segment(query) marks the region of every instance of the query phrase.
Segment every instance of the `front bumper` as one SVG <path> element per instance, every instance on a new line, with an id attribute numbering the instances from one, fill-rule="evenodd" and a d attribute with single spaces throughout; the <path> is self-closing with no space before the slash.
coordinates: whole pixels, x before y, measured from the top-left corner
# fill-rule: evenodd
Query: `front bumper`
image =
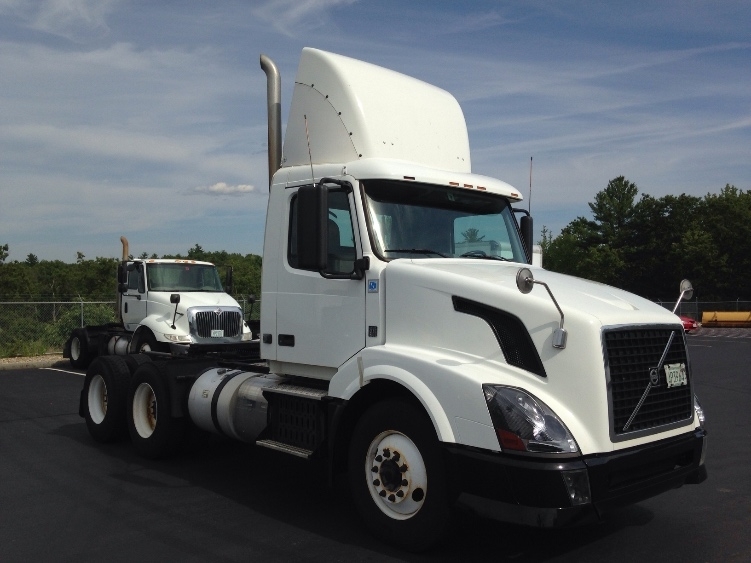
<path id="1" fill-rule="evenodd" d="M 445 443 L 445 458 L 453 480 L 451 485 L 458 504 L 485 516 L 508 522 L 539 527 L 559 527 L 596 522 L 612 509 L 641 501 L 685 484 L 700 483 L 707 477 L 702 455 L 706 446 L 706 432 L 701 428 L 680 436 L 611 453 L 556 459 L 487 452 Z M 585 470 L 588 477 L 591 501 L 573 506 L 563 478 L 564 472 Z"/>

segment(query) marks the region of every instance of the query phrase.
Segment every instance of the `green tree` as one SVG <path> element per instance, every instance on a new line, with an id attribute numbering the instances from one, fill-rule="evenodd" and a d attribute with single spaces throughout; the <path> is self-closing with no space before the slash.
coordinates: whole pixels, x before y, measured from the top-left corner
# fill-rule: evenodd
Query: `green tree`
<path id="1" fill-rule="evenodd" d="M 26 260 L 25 261 L 26 264 L 30 266 L 36 266 L 39 262 L 38 258 L 35 254 L 31 253 L 29 253 Z"/>
<path id="2" fill-rule="evenodd" d="M 719 300 L 751 299 L 751 194 L 728 184 L 717 194 L 707 194 L 704 199 L 684 194 L 655 198 L 645 194 L 637 201 L 638 188 L 622 176 L 610 181 L 606 189 L 598 193 L 589 205 L 593 215 L 593 221 L 580 216 L 570 223 L 554 239 L 543 229 L 544 264 L 546 268 L 615 285 L 651 299 L 669 301 L 676 298 L 678 283 L 683 277 L 691 279 L 700 299 Z"/>
<path id="3" fill-rule="evenodd" d="M 0 265 L 2 265 L 5 261 L 9 255 L 9 246 L 7 243 L 3 245 L 0 245 Z"/>
<path id="4" fill-rule="evenodd" d="M 626 243 L 629 248 L 627 255 L 627 267 L 624 273 L 621 286 L 648 298 L 671 300 L 676 295 L 677 285 L 680 279 L 688 277 L 694 279 L 695 275 L 674 253 L 675 244 L 679 244 L 683 236 L 696 222 L 701 202 L 701 198 L 682 194 L 678 196 L 669 195 L 658 199 L 644 194 L 640 201 L 635 205 L 632 219 L 630 223 L 630 235 Z M 699 288 L 698 281 L 694 285 Z"/>
<path id="5" fill-rule="evenodd" d="M 710 286 L 714 295 L 722 295 L 724 299 L 751 299 L 751 192 L 741 190 L 732 185 L 727 184 L 718 194 L 707 194 L 703 201 L 698 219 L 698 227 L 711 235 L 714 253 L 724 262 L 725 268 L 719 269 Z"/>
<path id="6" fill-rule="evenodd" d="M 461 233 L 464 238 L 464 242 L 478 242 L 482 241 L 485 237 L 484 235 L 480 236 L 478 228 L 468 228 L 467 230 Z"/>
<path id="7" fill-rule="evenodd" d="M 617 246 L 621 239 L 628 236 L 628 227 L 634 215 L 635 198 L 638 193 L 637 185 L 627 180 L 623 175 L 609 181 L 606 188 L 596 194 L 594 202 L 588 204 L 593 215 L 594 221 L 604 243 L 613 246 Z"/>
<path id="8" fill-rule="evenodd" d="M 194 260 L 204 261 L 208 261 L 207 254 L 200 245 L 196 243 L 194 247 L 188 250 L 187 257 Z"/>

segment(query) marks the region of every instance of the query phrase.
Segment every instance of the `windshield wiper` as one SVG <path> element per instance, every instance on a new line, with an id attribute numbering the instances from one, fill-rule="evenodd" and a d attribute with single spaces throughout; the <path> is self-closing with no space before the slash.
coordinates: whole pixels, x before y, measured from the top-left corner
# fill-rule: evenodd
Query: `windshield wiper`
<path id="1" fill-rule="evenodd" d="M 447 256 L 437 251 L 429 249 L 389 249 L 384 251 L 384 253 L 404 253 L 423 254 L 427 255 L 434 254 L 446 258 Z"/>
<path id="2" fill-rule="evenodd" d="M 484 251 L 480 250 L 469 251 L 464 253 L 460 255 L 460 257 L 477 258 L 492 260 L 512 261 L 504 257 L 493 255 L 487 255 Z"/>

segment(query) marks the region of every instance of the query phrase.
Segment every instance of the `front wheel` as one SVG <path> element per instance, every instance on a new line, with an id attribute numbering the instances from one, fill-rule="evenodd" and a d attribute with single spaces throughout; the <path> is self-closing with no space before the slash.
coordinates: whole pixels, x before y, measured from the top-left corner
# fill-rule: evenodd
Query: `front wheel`
<path id="1" fill-rule="evenodd" d="M 131 439 L 138 453 L 144 457 L 153 459 L 167 457 L 176 451 L 181 443 L 186 423 L 184 417 L 172 417 L 170 388 L 165 376 L 163 364 L 155 362 L 148 362 L 140 366 L 133 375 L 130 386 L 128 416 L 128 428 Z"/>
<path id="2" fill-rule="evenodd" d="M 438 441 L 432 424 L 425 414 L 407 401 L 392 400 L 372 406 L 363 416 L 355 427 L 350 448 L 349 461 L 349 477 L 353 498 L 360 513 L 372 533 L 384 541 L 412 551 L 419 551 L 429 548 L 440 540 L 449 522 L 450 516 L 445 470 Z"/>
<path id="3" fill-rule="evenodd" d="M 139 334 L 132 345 L 131 353 L 140 354 L 151 351 L 161 351 L 154 334 L 149 329 L 144 329 Z"/>

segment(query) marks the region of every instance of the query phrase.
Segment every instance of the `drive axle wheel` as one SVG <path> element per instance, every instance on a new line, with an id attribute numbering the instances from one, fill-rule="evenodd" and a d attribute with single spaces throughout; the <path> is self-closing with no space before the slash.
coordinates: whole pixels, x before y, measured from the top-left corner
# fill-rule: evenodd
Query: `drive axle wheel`
<path id="1" fill-rule="evenodd" d="M 87 371 L 81 398 L 81 413 L 85 420 L 89 432 L 95 440 L 105 443 L 120 439 L 126 432 L 126 411 L 128 384 L 130 373 L 125 362 L 122 357 L 115 356 L 97 357 L 92 363 Z"/>
<path id="2" fill-rule="evenodd" d="M 172 416 L 171 409 L 172 401 L 163 363 L 148 362 L 141 365 L 134 374 L 130 384 L 128 416 L 128 429 L 133 443 L 140 455 L 152 459 L 165 457 L 175 452 L 180 445 L 184 433 L 185 419 Z"/>
<path id="3" fill-rule="evenodd" d="M 373 534 L 385 541 L 412 551 L 424 550 L 438 542 L 442 537 L 451 515 L 448 499 L 445 471 L 438 441 L 432 425 L 426 414 L 406 400 L 390 400 L 371 407 L 361 418 L 354 430 L 349 454 L 349 475 L 353 498 L 360 513 Z"/>
<path id="4" fill-rule="evenodd" d="M 134 426 L 138 434 L 141 438 L 148 439 L 153 433 L 156 427 L 157 417 L 157 400 L 153 388 L 147 383 L 141 382 L 135 390 L 133 400 L 133 420 Z"/>
<path id="5" fill-rule="evenodd" d="M 80 329 L 75 329 L 72 333 L 70 341 L 70 362 L 71 366 L 80 369 L 84 369 L 89 366 L 91 359 L 88 348 L 88 342 L 85 331 Z"/>

